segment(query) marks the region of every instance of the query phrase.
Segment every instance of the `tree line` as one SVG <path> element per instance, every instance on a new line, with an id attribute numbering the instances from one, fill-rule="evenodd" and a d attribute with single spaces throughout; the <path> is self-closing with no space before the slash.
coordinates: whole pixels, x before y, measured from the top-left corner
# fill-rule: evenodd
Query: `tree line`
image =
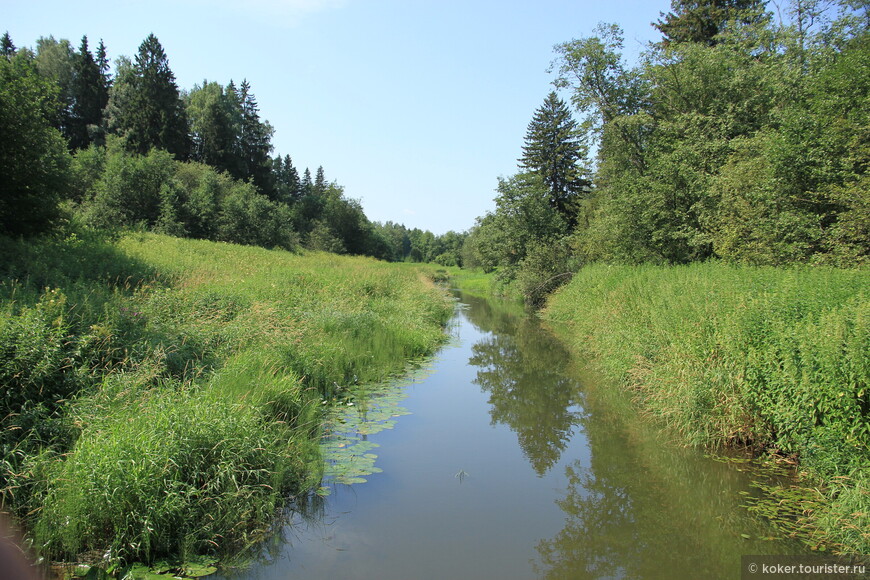
<path id="1" fill-rule="evenodd" d="M 437 261 L 447 265 L 459 265 L 464 235 L 451 232 L 441 236 L 397 224 L 370 222 L 359 201 L 347 196 L 342 186 L 327 180 L 322 165 L 313 173 L 307 168 L 300 173 L 289 155 L 273 155 L 273 127 L 261 117 L 257 101 L 249 82 L 223 84 L 206 80 L 186 92 L 179 89 L 162 45 L 152 33 L 141 44 L 134 58 L 118 57 L 112 71 L 103 41 L 93 53 L 85 35 L 76 51 L 68 40 L 41 37 L 34 48 L 16 48 L 8 31 L 0 40 L 0 125 L 4 139 L 0 140 L 0 234 L 31 235 L 50 231 L 66 219 L 97 229 L 142 228 L 171 235 L 292 249 L 301 247 L 338 253 L 362 254 L 388 260 Z"/>
<path id="2" fill-rule="evenodd" d="M 533 304 L 587 262 L 680 264 L 716 259 L 748 264 L 777 265 L 808 263 L 848 267 L 866 264 L 870 255 L 870 195 L 867 169 L 870 164 L 870 51 L 868 2 L 861 0 L 797 0 L 769 3 L 758 0 L 672 0 L 670 11 L 653 24 L 663 38 L 647 47 L 634 67 L 623 59 L 623 33 L 616 24 L 600 24 L 592 35 L 558 44 L 551 67 L 554 88 L 529 124 L 517 175 L 499 179 L 496 210 L 478 219 L 463 248 L 464 263 L 495 271 L 507 283 L 516 284 Z"/>

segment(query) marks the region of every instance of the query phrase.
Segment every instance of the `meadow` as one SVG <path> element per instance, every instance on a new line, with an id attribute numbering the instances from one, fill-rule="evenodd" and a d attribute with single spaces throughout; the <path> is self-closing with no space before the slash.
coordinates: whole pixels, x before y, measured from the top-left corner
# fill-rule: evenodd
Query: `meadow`
<path id="1" fill-rule="evenodd" d="M 0 502 L 23 528 L 35 554 L 46 561 L 91 561 L 110 569 L 138 561 L 151 563 L 160 558 L 190 559 L 199 554 L 230 555 L 257 542 L 270 532 L 279 508 L 318 486 L 323 466 L 318 448 L 323 410 L 346 396 L 348 385 L 380 381 L 405 371 L 409 362 L 432 353 L 442 342 L 453 304 L 421 268 L 400 267 L 368 258 L 282 251 L 135 232 L 111 239 L 81 232 L 68 234 L 29 242 L 0 237 L 0 387 L 5 405 L 0 423 Z"/>
<path id="2" fill-rule="evenodd" d="M 576 351 L 590 354 L 610 381 L 631 391 L 637 408 L 665 426 L 682 442 L 714 448 L 747 446 L 772 459 L 797 464 L 802 472 L 805 492 L 792 494 L 803 507 L 795 512 L 790 530 L 819 530 L 840 551 L 863 554 L 870 552 L 870 294 L 870 274 L 866 269 L 741 267 L 714 262 L 676 267 L 595 265 L 582 268 L 569 283 L 551 296 L 541 316 L 562 326 Z"/>

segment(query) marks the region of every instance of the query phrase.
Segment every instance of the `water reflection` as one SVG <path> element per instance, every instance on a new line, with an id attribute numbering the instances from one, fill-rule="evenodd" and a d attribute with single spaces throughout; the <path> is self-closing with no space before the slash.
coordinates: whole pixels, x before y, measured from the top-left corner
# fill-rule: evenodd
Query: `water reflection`
<path id="1" fill-rule="evenodd" d="M 489 394 L 491 422 L 506 424 L 517 434 L 519 444 L 525 456 L 540 477 L 557 462 L 572 437 L 582 409 L 582 396 L 575 381 L 567 375 L 568 353 L 552 335 L 542 332 L 536 320 L 507 311 L 494 309 L 485 301 L 464 296 L 465 303 L 469 305 L 467 316 L 477 327 L 491 333 L 471 347 L 473 355 L 467 363 L 477 368 L 475 383 Z"/>
<path id="2" fill-rule="evenodd" d="M 521 311 L 463 295 L 465 306 L 456 318 L 455 338 L 432 363 L 432 373 L 398 395 L 411 414 L 397 419 L 396 429 L 381 431 L 370 439 L 379 445 L 378 466 L 366 484 L 334 485 L 332 495 L 298 506 L 292 522 L 259 553 L 264 562 L 234 577 L 249 580 L 276 580 L 292 577 L 364 580 L 471 578 L 506 580 L 536 578 L 737 578 L 742 554 L 797 553 L 799 548 L 783 542 L 763 540 L 770 532 L 740 508 L 741 492 L 751 491 L 748 477 L 729 464 L 711 461 L 696 450 L 676 446 L 657 428 L 641 418 L 629 397 L 583 372 L 555 335 Z M 369 419 L 377 418 L 383 393 L 344 410 Z M 352 439 L 363 433 L 348 416 L 344 418 Z M 383 413 L 383 421 L 392 422 L 392 411 Z M 353 446 L 338 442 L 353 457 Z"/>
<path id="3" fill-rule="evenodd" d="M 467 318 L 481 330 L 492 332 L 473 345 L 469 364 L 477 367 L 475 383 L 490 395 L 492 421 L 506 424 L 516 433 L 522 450 L 539 476 L 557 464 L 577 431 L 583 435 L 592 459 L 563 458 L 565 489 L 554 501 L 565 514 L 564 528 L 552 537 L 538 541 L 535 571 L 541 578 L 731 578 L 739 575 L 740 554 L 798 553 L 803 549 L 794 543 L 773 538 L 768 527 L 750 518 L 740 506 L 742 493 L 749 492 L 748 478 L 732 465 L 707 459 L 695 450 L 675 446 L 657 428 L 641 418 L 627 396 L 586 377 L 571 364 L 572 358 L 553 334 L 541 328 L 536 320 L 509 310 L 499 310 L 490 303 L 463 296 L 469 307 Z"/>

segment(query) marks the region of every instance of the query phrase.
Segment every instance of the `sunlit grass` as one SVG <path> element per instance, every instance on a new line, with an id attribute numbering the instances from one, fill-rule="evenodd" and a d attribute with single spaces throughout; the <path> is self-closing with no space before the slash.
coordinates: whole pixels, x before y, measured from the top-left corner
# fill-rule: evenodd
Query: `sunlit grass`
<path id="1" fill-rule="evenodd" d="M 304 494 L 317 485 L 322 469 L 318 448 L 322 404 L 338 387 L 379 380 L 403 372 L 409 360 L 429 354 L 444 340 L 443 328 L 453 308 L 446 296 L 419 270 L 370 260 L 314 253 L 305 255 L 147 234 L 131 234 L 111 243 L 73 240 L 36 243 L 3 242 L 19 252 L 6 265 L 7 276 L 0 287 L 0 339 L 9 341 L 0 365 L 9 389 L 31 389 L 4 422 L 3 507 L 17 514 L 35 540 L 35 548 L 45 558 L 74 560 L 89 552 L 107 554 L 111 563 L 208 552 L 226 554 L 260 538 L 271 528 L 276 508 L 291 494 Z M 34 336 L 32 351 L 19 348 L 23 336 Z"/>
<path id="2" fill-rule="evenodd" d="M 597 355 L 597 361 L 612 380 L 635 393 L 636 404 L 680 434 L 685 442 L 707 445 L 744 444 L 799 458 L 801 465 L 826 482 L 832 509 L 818 520 L 849 550 L 870 552 L 870 537 L 853 532 L 868 523 L 870 492 L 866 487 L 870 445 L 870 271 L 801 267 L 789 269 L 736 267 L 713 263 L 677 267 L 595 265 L 581 269 L 572 282 L 552 296 L 544 317 L 569 325 L 575 347 Z M 832 520 L 831 513 L 839 513 L 846 519 Z"/>

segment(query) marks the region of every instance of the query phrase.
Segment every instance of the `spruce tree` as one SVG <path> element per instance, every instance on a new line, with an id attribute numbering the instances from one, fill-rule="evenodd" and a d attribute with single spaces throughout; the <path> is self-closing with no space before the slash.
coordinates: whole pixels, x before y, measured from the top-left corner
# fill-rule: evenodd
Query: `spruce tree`
<path id="1" fill-rule="evenodd" d="M 565 103 L 555 93 L 551 92 L 537 111 L 528 126 L 523 149 L 523 157 L 519 160 L 521 168 L 539 174 L 549 193 L 550 204 L 571 224 L 574 220 L 576 199 L 589 187 L 590 183 L 584 176 L 584 171 L 580 164 L 585 159 L 586 149 L 578 130 L 578 126 Z"/>
<path id="2" fill-rule="evenodd" d="M 16 53 L 16 48 L 7 30 L 0 39 L 0 55 L 10 58 Z"/>
<path id="3" fill-rule="evenodd" d="M 310 170 L 306 167 L 304 171 L 302 179 L 300 185 L 300 191 L 302 196 L 307 196 L 313 194 L 313 184 Z"/>
<path id="4" fill-rule="evenodd" d="M 295 202 L 301 197 L 300 186 L 300 180 L 298 172 L 294 166 L 290 155 L 285 155 L 283 158 L 279 156 L 274 159 L 273 164 L 273 170 L 275 177 L 278 201 L 290 204 Z"/>
<path id="5" fill-rule="evenodd" d="M 324 169 L 321 164 L 318 168 L 316 172 L 313 186 L 315 194 L 319 195 L 323 195 L 326 191 L 326 181 Z"/>
<path id="6" fill-rule="evenodd" d="M 702 43 L 711 46 L 717 44 L 716 36 L 723 32 L 729 21 L 734 20 L 747 24 L 758 22 L 764 19 L 764 2 L 760 0 L 671 0 L 671 13 L 660 13 L 661 19 L 653 24 L 664 36 L 662 43 L 665 47 L 671 43 L 690 42 Z"/>
<path id="7" fill-rule="evenodd" d="M 133 63 L 116 81 L 116 92 L 125 96 L 116 104 L 114 125 L 117 131 L 125 137 L 128 149 L 143 155 L 154 147 L 169 151 L 180 159 L 188 159 L 190 148 L 186 111 L 180 98 L 174 75 L 169 67 L 168 59 L 158 39 L 151 33 L 141 45 Z"/>
<path id="8" fill-rule="evenodd" d="M 92 141 L 102 123 L 102 115 L 105 102 L 103 95 L 104 88 L 100 68 L 89 49 L 87 36 L 83 36 L 79 52 L 75 55 L 74 74 L 72 87 L 73 101 L 71 124 L 68 133 L 69 146 L 72 150 L 86 148 Z"/>
<path id="9" fill-rule="evenodd" d="M 110 91 L 112 83 L 111 76 L 109 72 L 109 62 L 105 45 L 101 38 L 96 55 L 96 63 L 98 67 L 100 75 L 100 86 L 98 92 L 100 107 L 104 112 L 108 104 Z"/>
<path id="10" fill-rule="evenodd" d="M 250 89 L 250 85 L 245 79 L 240 86 L 239 101 L 241 108 L 241 134 L 240 139 L 241 151 L 246 170 L 246 175 L 262 193 L 273 198 L 275 186 L 272 180 L 272 171 L 270 154 L 272 149 L 271 138 L 274 131 L 268 123 L 260 120 L 257 101 Z"/>

